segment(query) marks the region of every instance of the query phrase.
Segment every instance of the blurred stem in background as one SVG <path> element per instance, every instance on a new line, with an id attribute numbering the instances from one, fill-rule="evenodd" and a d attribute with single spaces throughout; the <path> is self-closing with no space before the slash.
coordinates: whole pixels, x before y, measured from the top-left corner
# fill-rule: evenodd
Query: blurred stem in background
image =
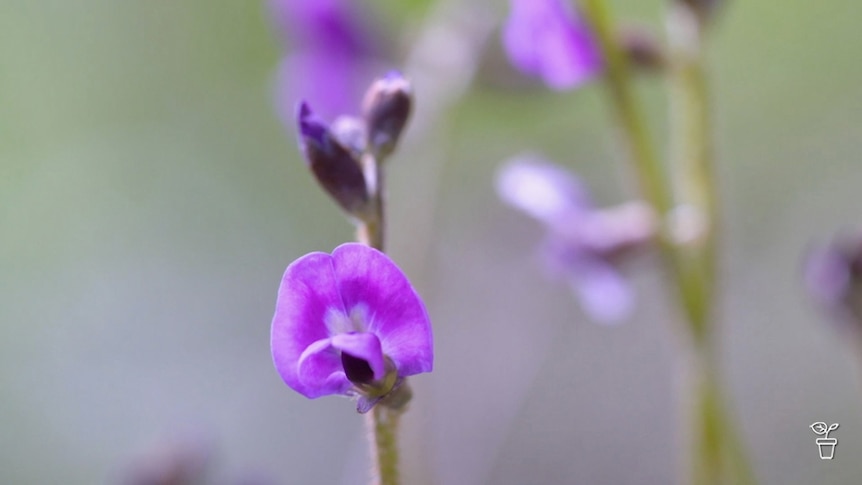
<path id="1" fill-rule="evenodd" d="M 618 43 L 616 26 L 605 0 L 584 0 L 583 7 L 594 28 L 606 62 L 606 80 L 616 114 L 644 195 L 666 223 L 660 233 L 661 251 L 679 295 L 679 303 L 687 324 L 691 358 L 683 361 L 691 375 L 688 382 L 693 423 L 690 430 L 692 457 L 691 484 L 729 484 L 754 483 L 753 475 L 729 414 L 725 409 L 719 381 L 718 338 L 713 317 L 718 207 L 712 163 L 712 146 L 708 100 L 701 49 L 704 17 L 698 17 L 691 3 L 673 2 L 668 19 L 668 26 L 671 48 L 668 76 L 670 80 L 673 192 L 654 149 L 644 116 L 633 87 L 628 61 Z"/>

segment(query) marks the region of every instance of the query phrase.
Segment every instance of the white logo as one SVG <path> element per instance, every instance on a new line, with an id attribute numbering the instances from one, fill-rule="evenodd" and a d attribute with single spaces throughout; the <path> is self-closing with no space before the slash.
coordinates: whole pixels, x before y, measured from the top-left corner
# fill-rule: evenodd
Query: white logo
<path id="1" fill-rule="evenodd" d="M 838 442 L 837 438 L 829 438 L 828 434 L 839 427 L 838 423 L 827 426 L 825 422 L 816 422 L 810 425 L 810 427 L 817 435 L 824 436 L 815 440 L 818 446 L 820 458 L 824 460 L 831 460 L 834 456 L 834 452 Z"/>

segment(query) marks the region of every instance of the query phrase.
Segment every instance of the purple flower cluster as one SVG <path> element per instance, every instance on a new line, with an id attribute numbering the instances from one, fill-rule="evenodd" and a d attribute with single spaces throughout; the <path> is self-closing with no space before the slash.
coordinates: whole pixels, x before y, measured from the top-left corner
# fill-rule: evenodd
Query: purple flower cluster
<path id="1" fill-rule="evenodd" d="M 595 320 L 608 323 L 619 321 L 632 313 L 635 293 L 619 268 L 621 261 L 628 255 L 649 245 L 656 233 L 653 212 L 643 203 L 633 202 L 614 207 L 601 209 L 595 207 L 588 191 L 574 175 L 536 156 L 523 156 L 511 160 L 502 167 L 497 178 L 498 193 L 505 202 L 539 221 L 545 226 L 547 234 L 543 246 L 543 254 L 551 271 L 567 280 L 587 313 Z"/>
<path id="2" fill-rule="evenodd" d="M 282 279 L 271 330 L 271 346 L 274 365 L 286 384 L 309 399 L 334 394 L 379 398 L 391 391 L 403 377 L 431 371 L 433 364 L 433 345 L 430 321 L 422 301 L 400 269 L 382 252 L 359 243 L 348 243 L 340 246 L 330 254 L 316 252 L 305 255 L 289 265 Z"/>
<path id="3" fill-rule="evenodd" d="M 571 9 L 561 0 L 511 0 L 511 12 L 503 31 L 503 43 L 511 61 L 521 72 L 539 77 L 551 88 L 560 90 L 578 87 L 592 79 L 601 72 L 603 64 L 599 48 L 587 23 L 575 10 Z"/>

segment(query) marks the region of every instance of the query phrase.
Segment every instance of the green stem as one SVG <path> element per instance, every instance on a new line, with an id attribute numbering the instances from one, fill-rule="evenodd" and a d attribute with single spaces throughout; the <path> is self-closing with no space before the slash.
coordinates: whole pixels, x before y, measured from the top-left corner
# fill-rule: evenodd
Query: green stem
<path id="1" fill-rule="evenodd" d="M 670 158 L 678 206 L 690 217 L 678 222 L 695 226 L 682 229 L 690 235 L 677 249 L 680 254 L 680 270 L 697 290 L 692 296 L 697 299 L 691 321 L 695 338 L 699 341 L 709 340 L 711 304 L 715 286 L 719 208 L 713 164 L 713 148 L 709 99 L 701 44 L 704 40 L 698 17 L 688 6 L 678 3 L 671 8 L 668 21 L 668 36 L 671 50 L 668 77 L 669 85 L 671 136 Z"/>
<path id="2" fill-rule="evenodd" d="M 398 464 L 398 453 L 397 434 L 400 415 L 404 412 L 406 403 L 411 398 L 409 388 L 405 382 L 365 414 L 370 436 L 370 446 L 372 458 L 372 485 L 396 485 L 400 483 Z M 357 226 L 357 241 L 382 251 L 384 250 L 385 216 L 384 180 L 382 167 L 372 155 L 366 154 L 362 159 L 362 166 L 371 198 L 371 207 L 366 216 Z"/>
<path id="3" fill-rule="evenodd" d="M 363 218 L 357 225 L 357 241 L 384 252 L 385 218 L 384 208 L 385 204 L 384 193 L 384 180 L 382 166 L 372 154 L 366 153 L 361 160 L 362 168 L 371 197 L 370 206 Z"/>
<path id="4" fill-rule="evenodd" d="M 693 404 L 692 422 L 693 462 L 691 481 L 692 485 L 719 485 L 723 484 L 744 485 L 753 485 L 755 480 L 737 430 L 724 405 L 716 362 L 699 355 L 693 364 L 688 366 L 694 375 L 691 380 Z"/>
<path id="5" fill-rule="evenodd" d="M 637 101 L 629 76 L 630 69 L 625 55 L 617 42 L 610 11 L 603 0 L 584 0 L 583 5 L 584 12 L 590 20 L 602 50 L 605 61 L 605 76 L 618 121 L 621 125 L 631 156 L 636 168 L 639 184 L 646 198 L 660 214 L 666 214 L 671 208 L 671 195 L 660 160 L 656 156 L 641 108 Z"/>
<path id="6" fill-rule="evenodd" d="M 677 249 L 663 222 L 673 208 L 673 195 L 661 162 L 653 146 L 642 109 L 637 100 L 631 80 L 629 62 L 618 44 L 610 11 L 604 0 L 583 0 L 583 11 L 590 21 L 600 45 L 605 63 L 605 75 L 616 117 L 622 129 L 623 138 L 631 155 L 631 160 L 643 195 L 656 211 L 660 221 L 659 247 L 671 273 L 685 317 L 696 334 L 706 325 L 708 312 L 709 291 L 694 273 L 685 269 L 687 265 L 684 257 Z"/>
<path id="7" fill-rule="evenodd" d="M 402 410 L 394 409 L 384 405 L 376 405 L 370 412 L 366 414 L 371 437 L 372 462 L 374 466 L 372 485 L 398 485 L 400 481 L 398 465 L 398 456 L 397 435 L 399 419 Z"/>
<path id="8" fill-rule="evenodd" d="M 714 173 L 711 116 L 702 45 L 704 41 L 702 19 L 688 6 L 678 2 L 671 7 L 667 23 L 670 48 L 669 79 L 671 150 L 671 163 L 677 203 L 695 218 L 686 222 L 695 224 L 693 237 L 677 246 L 680 273 L 686 283 L 696 288 L 689 294 L 697 299 L 690 306 L 696 311 L 689 314 L 700 375 L 695 389 L 696 411 L 695 463 L 692 484 L 754 484 L 754 476 L 738 434 L 723 403 L 719 378 L 718 347 L 719 334 L 712 321 L 712 305 L 715 291 L 719 205 Z"/>
<path id="9" fill-rule="evenodd" d="M 698 363 L 692 394 L 694 398 L 694 462 L 693 479 L 695 484 L 755 483 L 743 449 L 723 406 L 715 355 L 716 333 L 711 321 L 715 287 L 717 198 L 712 170 L 712 146 L 706 85 L 699 45 L 701 40 L 699 24 L 673 25 L 686 19 L 671 18 L 670 25 L 683 28 L 671 33 L 684 36 L 670 41 L 676 46 L 671 61 L 672 134 L 674 132 L 673 160 L 676 194 L 671 191 L 661 163 L 652 145 L 643 113 L 635 95 L 627 59 L 618 43 L 610 10 L 604 0 L 583 0 L 582 6 L 594 29 L 606 63 L 606 79 L 616 115 L 629 150 L 643 195 L 654 208 L 663 223 L 679 201 L 692 218 L 678 222 L 692 224 L 693 240 L 680 243 L 676 231 L 669 231 L 664 224 L 659 235 L 659 246 L 679 296 L 679 303 L 688 326 L 692 350 Z M 690 28 L 696 29 L 692 38 Z M 691 46 L 697 48 L 692 56 Z"/>

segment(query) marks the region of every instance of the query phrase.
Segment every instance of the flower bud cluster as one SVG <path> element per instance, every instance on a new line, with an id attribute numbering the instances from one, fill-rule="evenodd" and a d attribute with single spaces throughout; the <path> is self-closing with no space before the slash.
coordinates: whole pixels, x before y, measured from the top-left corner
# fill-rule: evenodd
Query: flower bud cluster
<path id="1" fill-rule="evenodd" d="M 360 118 L 344 116 L 338 118 L 331 126 L 315 116 L 308 104 L 304 102 L 300 104 L 297 114 L 297 119 L 301 150 L 311 171 L 321 186 L 340 207 L 350 215 L 361 220 L 368 220 L 374 213 L 374 199 L 377 194 L 377 168 L 394 150 L 409 118 L 412 107 L 412 89 L 409 81 L 396 72 L 392 72 L 372 83 L 365 95 Z"/>

